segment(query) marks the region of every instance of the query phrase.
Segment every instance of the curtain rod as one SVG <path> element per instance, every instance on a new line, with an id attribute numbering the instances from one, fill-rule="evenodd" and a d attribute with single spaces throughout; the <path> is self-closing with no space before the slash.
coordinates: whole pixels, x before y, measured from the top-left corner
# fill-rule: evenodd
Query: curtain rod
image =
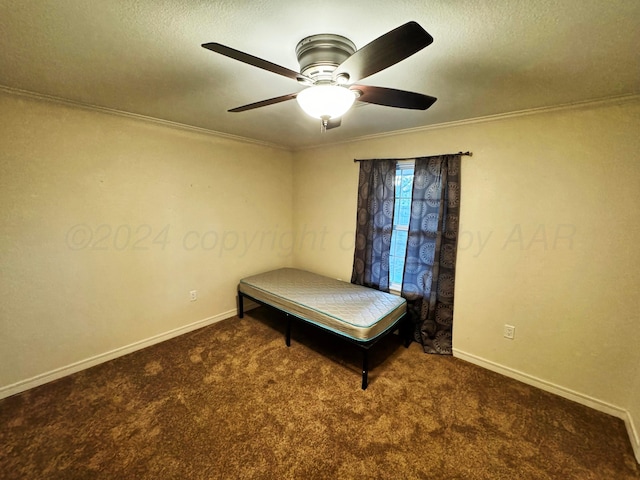
<path id="1" fill-rule="evenodd" d="M 395 159 L 398 160 L 408 160 L 418 158 L 428 158 L 437 157 L 445 155 L 454 155 L 469 156 L 473 156 L 473 152 L 469 151 L 464 152 L 460 151 L 460 152 L 449 154 L 434 155 L 423 157 L 425 156 L 407 157 L 409 158 Z M 372 159 L 354 159 L 354 162 L 361 162 L 370 160 L 374 160 Z"/>

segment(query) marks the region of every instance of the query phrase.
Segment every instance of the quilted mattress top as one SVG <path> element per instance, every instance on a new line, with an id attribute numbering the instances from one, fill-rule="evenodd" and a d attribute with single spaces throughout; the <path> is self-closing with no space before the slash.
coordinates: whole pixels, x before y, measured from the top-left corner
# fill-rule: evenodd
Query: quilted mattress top
<path id="1" fill-rule="evenodd" d="M 239 290 L 247 295 L 329 329 L 359 340 L 371 340 L 391 326 L 406 313 L 406 301 L 399 296 L 293 268 L 284 268 L 244 278 L 240 281 Z"/>

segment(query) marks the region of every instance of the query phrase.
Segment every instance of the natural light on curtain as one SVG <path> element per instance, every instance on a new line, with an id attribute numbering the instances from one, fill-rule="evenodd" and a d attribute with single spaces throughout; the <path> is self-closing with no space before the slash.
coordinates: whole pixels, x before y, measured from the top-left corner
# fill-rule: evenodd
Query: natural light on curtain
<path id="1" fill-rule="evenodd" d="M 396 164 L 396 160 L 376 160 L 361 163 L 360 170 L 358 192 L 357 222 L 352 283 L 358 284 L 388 292 L 389 288 L 389 256 L 393 223 Z"/>
<path id="2" fill-rule="evenodd" d="M 402 291 L 402 295 L 407 301 L 410 316 L 415 326 L 415 338 L 422 343 L 426 353 L 452 354 L 452 337 L 455 273 L 459 218 L 460 196 L 460 155 L 444 155 L 436 157 L 416 158 L 415 165 L 411 212 Z"/>
<path id="3" fill-rule="evenodd" d="M 408 302 L 408 315 L 413 325 L 415 340 L 420 342 L 427 353 L 452 354 L 453 305 L 460 202 L 460 154 L 417 158 L 412 162 L 389 160 L 373 160 L 361 162 L 360 168 L 356 238 L 352 282 L 386 291 L 398 291 Z"/>

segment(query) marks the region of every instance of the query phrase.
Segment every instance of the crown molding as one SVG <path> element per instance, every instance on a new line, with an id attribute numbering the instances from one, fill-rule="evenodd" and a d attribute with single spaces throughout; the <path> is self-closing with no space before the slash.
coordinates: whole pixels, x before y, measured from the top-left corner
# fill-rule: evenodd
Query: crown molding
<path id="1" fill-rule="evenodd" d="M 355 138 L 338 142 L 332 143 L 331 146 L 350 144 L 358 142 L 398 136 L 407 134 L 418 133 L 435 130 L 502 120 L 507 119 L 554 112 L 613 105 L 618 105 L 640 101 L 640 94 L 628 94 L 563 104 L 551 106 L 539 107 L 515 111 L 447 122 L 394 131 L 362 136 Z M 319 148 L 326 148 L 326 145 L 319 144 L 313 146 L 303 147 L 292 149 L 295 151 L 309 150 Z"/>
<path id="2" fill-rule="evenodd" d="M 257 140 L 246 137 L 224 133 L 204 128 L 158 118 L 90 104 L 67 99 L 60 97 L 0 85 L 0 91 L 11 95 L 25 97 L 37 100 L 50 102 L 70 107 L 132 119 L 167 127 L 216 137 L 248 144 L 289 151 L 290 149 L 282 145 Z"/>
<path id="3" fill-rule="evenodd" d="M 562 111 L 613 105 L 618 105 L 640 101 L 640 93 L 636 93 L 588 100 L 557 105 L 540 107 L 447 122 L 363 136 L 331 143 L 331 147 L 378 139 L 428 131 L 502 120 L 540 114 Z M 0 91 L 12 95 L 21 96 L 43 101 L 47 101 L 67 106 L 113 115 L 177 129 L 226 139 L 242 143 L 249 144 L 291 152 L 295 152 L 327 147 L 326 143 L 300 147 L 289 147 L 282 145 L 216 131 L 204 128 L 143 115 L 66 99 L 59 97 L 0 85 Z"/>

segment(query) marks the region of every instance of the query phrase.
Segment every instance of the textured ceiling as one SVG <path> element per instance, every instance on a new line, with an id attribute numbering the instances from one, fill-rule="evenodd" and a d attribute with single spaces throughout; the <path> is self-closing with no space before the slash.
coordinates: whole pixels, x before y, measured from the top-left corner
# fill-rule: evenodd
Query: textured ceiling
<path id="1" fill-rule="evenodd" d="M 0 85 L 83 103 L 152 117 L 293 148 L 297 148 L 490 115 L 640 93 L 640 0 L 495 0 L 367 1 L 211 0 L 125 0 L 101 2 L 82 0 L 0 0 Z M 360 82 L 366 84 L 415 91 L 439 98 L 428 111 L 413 111 L 363 104 L 345 115 L 342 127 L 320 134 L 319 122 L 305 115 L 294 100 L 242 113 L 226 113 L 229 108 L 301 90 L 297 82 L 202 49 L 201 43 L 218 42 L 299 71 L 294 49 L 300 38 L 319 33 L 336 33 L 350 38 L 359 48 L 388 31 L 410 20 L 416 21 L 434 37 L 434 44 L 403 61 Z"/>

